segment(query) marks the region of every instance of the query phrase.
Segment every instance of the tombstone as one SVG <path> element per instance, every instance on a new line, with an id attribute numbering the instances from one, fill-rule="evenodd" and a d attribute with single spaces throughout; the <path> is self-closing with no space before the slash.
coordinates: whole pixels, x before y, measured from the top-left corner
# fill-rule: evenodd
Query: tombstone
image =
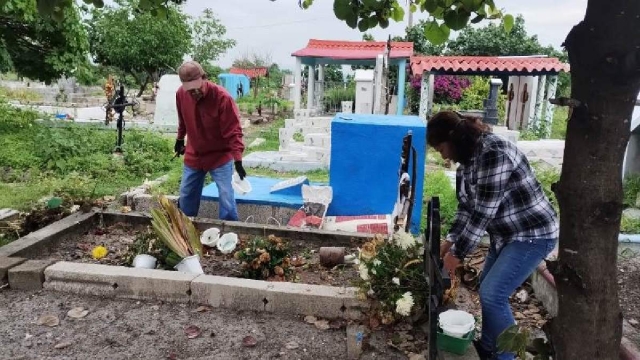
<path id="1" fill-rule="evenodd" d="M 178 118 L 176 104 L 176 92 L 181 85 L 181 82 L 178 75 L 172 74 L 162 76 L 158 84 L 158 93 L 156 99 L 156 107 L 154 115 L 154 125 L 161 126 L 170 126 L 178 128 Z"/>
<path id="2" fill-rule="evenodd" d="M 508 90 L 506 122 L 508 129 L 513 130 L 518 130 L 527 129 L 529 122 L 535 118 L 535 106 L 537 94 L 538 81 L 538 77 L 532 76 L 510 76 L 508 84 Z"/>

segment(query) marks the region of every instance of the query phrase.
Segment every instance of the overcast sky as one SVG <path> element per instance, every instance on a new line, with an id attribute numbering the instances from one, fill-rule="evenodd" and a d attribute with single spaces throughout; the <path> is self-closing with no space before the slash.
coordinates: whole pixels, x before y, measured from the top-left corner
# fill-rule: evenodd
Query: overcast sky
<path id="1" fill-rule="evenodd" d="M 362 35 L 358 30 L 351 29 L 344 23 L 335 18 L 332 8 L 333 0 L 315 0 L 313 5 L 307 10 L 298 9 L 297 0 L 188 0 L 184 6 L 186 12 L 193 16 L 197 16 L 207 7 L 213 9 L 228 30 L 228 36 L 237 41 L 237 46 L 224 55 L 217 63 L 224 68 L 230 66 L 234 59 L 247 52 L 254 52 L 271 55 L 273 61 L 285 68 L 293 68 L 295 62 L 289 54 L 304 47 L 310 38 L 334 40 L 360 40 Z M 558 49 L 572 27 L 584 18 L 587 0 L 538 0 L 534 1 L 512 0 L 496 0 L 497 5 L 513 15 L 522 14 L 529 34 L 536 34 L 543 45 L 552 45 Z M 403 35 L 407 20 L 403 24 L 392 21 L 387 29 L 377 29 L 370 31 L 377 40 L 385 39 L 390 35 Z M 426 17 L 418 12 L 414 17 L 414 22 Z"/>

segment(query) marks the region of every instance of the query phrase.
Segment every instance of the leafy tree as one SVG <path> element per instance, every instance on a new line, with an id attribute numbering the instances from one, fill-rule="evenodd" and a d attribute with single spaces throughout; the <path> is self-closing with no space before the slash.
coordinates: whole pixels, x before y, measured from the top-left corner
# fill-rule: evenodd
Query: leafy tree
<path id="1" fill-rule="evenodd" d="M 174 6 L 166 7 L 166 16 L 154 16 L 149 12 L 136 12 L 134 3 L 121 1 L 118 7 L 107 7 L 92 10 L 92 17 L 88 22 L 91 47 L 91 52 L 96 62 L 105 66 L 112 66 L 133 77 L 140 88 L 138 96 L 141 96 L 149 83 L 153 81 L 158 81 L 163 72 L 176 69 L 181 63 L 184 55 L 189 53 L 191 46 L 191 32 L 187 16 Z"/>
<path id="2" fill-rule="evenodd" d="M 0 69 L 15 71 L 22 76 L 47 82 L 57 79 L 63 75 L 70 75 L 78 66 L 87 62 L 86 54 L 88 49 L 87 34 L 80 20 L 78 8 L 72 5 L 63 8 L 57 13 L 58 22 L 48 14 L 40 17 L 34 0 L 2 0 L 0 4 Z"/>
<path id="3" fill-rule="evenodd" d="M 414 49 L 414 53 L 422 55 L 442 55 L 445 49 L 446 45 L 444 44 L 435 45 L 428 41 L 425 35 L 425 31 L 429 23 L 424 20 L 420 20 L 417 24 L 413 26 L 406 29 L 406 35 L 402 41 L 406 41 L 413 42 Z"/>
<path id="4" fill-rule="evenodd" d="M 221 55 L 236 45 L 236 41 L 232 39 L 225 39 L 226 32 L 226 28 L 215 15 L 212 10 L 207 8 L 200 17 L 195 20 L 192 27 L 193 46 L 192 57 L 195 61 L 202 63 L 212 62 L 218 60 Z"/>

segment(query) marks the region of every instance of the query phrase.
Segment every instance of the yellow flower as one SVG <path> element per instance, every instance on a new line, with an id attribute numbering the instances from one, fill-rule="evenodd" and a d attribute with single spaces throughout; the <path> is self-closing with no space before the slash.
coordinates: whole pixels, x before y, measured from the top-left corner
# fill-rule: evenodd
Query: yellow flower
<path id="1" fill-rule="evenodd" d="M 97 246 L 93 248 L 91 253 L 94 259 L 99 260 L 103 258 L 108 254 L 108 250 L 103 246 Z"/>

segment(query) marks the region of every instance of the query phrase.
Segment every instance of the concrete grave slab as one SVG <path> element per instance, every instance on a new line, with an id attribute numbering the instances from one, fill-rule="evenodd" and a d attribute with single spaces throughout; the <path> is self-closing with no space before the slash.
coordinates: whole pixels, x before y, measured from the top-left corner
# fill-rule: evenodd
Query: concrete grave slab
<path id="1" fill-rule="evenodd" d="M 191 295 L 190 284 L 198 275 L 174 271 L 144 269 L 105 265 L 67 262 L 62 261 L 48 267 L 45 271 L 45 278 L 44 289 L 87 295 L 150 300 L 161 300 L 166 301 L 188 303 Z"/>
<path id="2" fill-rule="evenodd" d="M 9 269 L 8 274 L 9 285 L 12 289 L 19 290 L 40 290 L 44 281 L 44 273 L 45 269 L 55 263 L 55 260 L 29 260 L 13 268 Z"/>

